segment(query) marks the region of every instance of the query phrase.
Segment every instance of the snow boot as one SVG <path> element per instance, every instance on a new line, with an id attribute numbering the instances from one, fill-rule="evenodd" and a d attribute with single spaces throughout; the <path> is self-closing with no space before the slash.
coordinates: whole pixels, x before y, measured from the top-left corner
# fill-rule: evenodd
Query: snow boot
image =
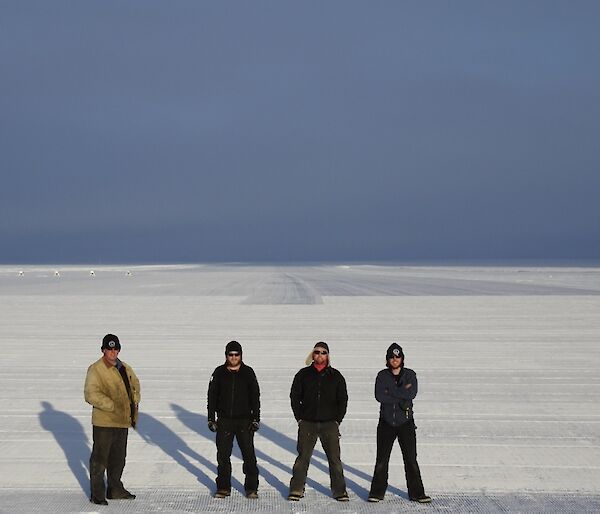
<path id="1" fill-rule="evenodd" d="M 424 494 L 418 497 L 410 497 L 410 501 L 412 501 L 424 504 L 427 503 L 431 503 L 432 499 L 428 496 Z"/>

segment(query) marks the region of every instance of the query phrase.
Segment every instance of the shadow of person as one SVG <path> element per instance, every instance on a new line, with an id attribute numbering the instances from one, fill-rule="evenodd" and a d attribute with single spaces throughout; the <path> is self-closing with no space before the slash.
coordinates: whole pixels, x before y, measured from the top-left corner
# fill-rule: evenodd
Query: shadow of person
<path id="1" fill-rule="evenodd" d="M 214 442 L 215 438 L 214 434 L 208 429 L 206 416 L 189 411 L 179 405 L 171 404 L 170 406 L 180 421 L 186 426 L 200 435 Z M 284 483 L 278 478 L 266 469 L 260 466 L 259 470 L 262 477 L 283 496 L 287 498 L 288 490 L 288 485 Z M 259 449 L 255 447 L 255 451 L 257 459 L 271 464 L 291 475 L 291 469 Z M 328 492 L 323 486 L 315 482 L 310 484 L 314 488 L 323 492 Z M 233 455 L 242 459 L 238 446 L 234 444 Z M 243 487 L 238 490 L 244 491 Z M 262 421 L 261 423 L 261 431 L 262 429 Z"/>
<path id="2" fill-rule="evenodd" d="M 198 467 L 191 463 L 188 459 L 192 458 L 206 467 L 216 472 L 216 467 L 207 459 L 195 451 L 179 436 L 168 427 L 160 421 L 146 413 L 140 413 L 136 427 L 137 433 L 148 443 L 159 447 L 163 452 L 169 456 L 176 462 L 197 478 L 198 481 L 204 485 L 210 490 L 214 488 L 214 481 Z"/>
<path id="3" fill-rule="evenodd" d="M 89 471 L 89 460 L 91 452 L 88 438 L 81 423 L 75 418 L 65 412 L 56 410 L 50 402 L 42 400 L 41 405 L 43 409 L 38 415 L 41 427 L 47 431 L 52 433 L 56 441 L 64 452 L 69 467 L 75 478 L 78 482 L 83 492 L 88 496 L 90 492 Z"/>
<path id="4" fill-rule="evenodd" d="M 261 422 L 261 427 L 262 435 L 282 448 L 288 451 L 293 455 L 297 455 L 297 441 L 286 435 Z M 351 473 L 365 480 L 371 481 L 371 476 L 359 469 L 343 464 L 345 478 L 350 490 L 354 492 L 359 496 L 365 499 L 368 497 L 368 490 L 347 476 Z M 311 464 L 328 474 L 328 460 L 326 455 L 323 451 L 319 450 L 315 447 L 311 460 Z M 396 494 L 400 493 L 400 490 L 393 489 Z"/>

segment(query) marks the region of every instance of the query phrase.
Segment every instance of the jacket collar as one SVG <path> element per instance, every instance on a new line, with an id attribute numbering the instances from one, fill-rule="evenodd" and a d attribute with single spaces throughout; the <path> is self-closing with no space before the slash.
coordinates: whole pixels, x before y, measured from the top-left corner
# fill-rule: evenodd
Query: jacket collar
<path id="1" fill-rule="evenodd" d="M 398 375 L 394 375 L 392 372 L 391 368 L 387 367 L 386 367 L 385 371 L 392 377 L 402 376 L 402 375 L 404 372 L 404 367 L 403 365 L 400 369 L 400 373 Z"/>

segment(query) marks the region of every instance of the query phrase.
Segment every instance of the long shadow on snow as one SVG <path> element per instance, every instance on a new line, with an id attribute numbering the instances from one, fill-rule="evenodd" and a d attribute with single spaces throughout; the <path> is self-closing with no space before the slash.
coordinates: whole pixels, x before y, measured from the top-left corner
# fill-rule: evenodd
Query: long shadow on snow
<path id="1" fill-rule="evenodd" d="M 43 410 L 38 414 L 41 427 L 52 433 L 55 439 L 65 454 L 69 468 L 77 480 L 85 495 L 89 496 L 90 489 L 89 476 L 89 460 L 91 452 L 88 438 L 80 422 L 75 418 L 65 412 L 56 410 L 50 402 L 42 401 L 41 403 Z"/>
<path id="2" fill-rule="evenodd" d="M 172 403 L 171 407 L 182 422 L 191 429 L 206 437 L 203 431 L 210 433 L 206 428 L 207 420 L 205 416 L 188 411 L 180 406 Z M 267 439 L 293 454 L 297 453 L 295 440 L 273 429 L 261 421 L 260 434 Z M 327 458 L 322 451 L 314 450 L 311 464 L 328 474 L 328 467 Z M 284 471 L 291 476 L 292 468 L 281 463 L 260 450 L 256 449 L 257 458 L 264 460 Z M 346 480 L 352 491 L 365 498 L 368 496 L 368 491 L 363 487 L 346 476 Z M 267 477 L 267 472 L 263 469 L 263 474 L 269 483 L 275 487 L 283 496 L 287 495 L 288 485 L 273 477 L 279 485 L 273 483 Z M 329 489 L 307 477 L 307 485 L 324 494 L 329 495 Z M 367 474 L 353 467 L 344 465 L 344 471 L 349 471 L 370 481 L 371 477 Z M 390 492 L 402 495 L 402 492 L 394 488 L 388 488 Z M 324 460 L 324 462 L 318 461 L 315 457 Z M 203 430 L 198 429 L 203 426 Z"/>
<path id="3" fill-rule="evenodd" d="M 136 428 L 141 437 L 148 443 L 159 447 L 170 457 L 197 478 L 199 482 L 206 486 L 209 490 L 214 488 L 214 482 L 209 476 L 187 459 L 191 458 L 210 469 L 216 472 L 216 468 L 212 462 L 196 452 L 180 437 L 163 423 L 150 415 L 144 413 L 140 413 Z"/>
<path id="4" fill-rule="evenodd" d="M 176 404 L 170 404 L 178 419 L 186 426 L 200 435 L 214 442 L 215 435 L 207 429 L 207 417 L 203 415 L 192 412 Z M 263 478 L 284 497 L 287 497 L 288 490 L 288 486 L 267 470 L 260 466 L 260 472 Z M 255 447 L 255 451 L 257 458 L 273 465 L 291 475 L 291 469 L 265 453 L 259 449 Z M 328 490 L 315 482 L 311 482 L 310 486 L 326 494 Z M 234 444 L 233 454 L 238 458 L 242 459 L 238 446 Z M 238 489 L 243 492 L 244 488 Z M 261 422 L 261 432 L 263 426 Z"/>
<path id="5" fill-rule="evenodd" d="M 270 440 L 284 449 L 297 456 L 297 441 L 286 435 L 261 422 L 261 429 L 263 436 Z M 369 491 L 348 477 L 348 473 L 353 474 L 370 482 L 372 477 L 366 473 L 354 467 L 343 464 L 346 481 L 352 491 L 360 497 L 366 499 Z M 315 449 L 311 459 L 311 464 L 327 473 L 328 473 L 328 461 L 325 453 L 319 450 Z M 404 495 L 401 491 L 390 486 L 387 490 L 395 494 Z M 323 462 L 314 459 L 316 458 L 321 459 Z"/>

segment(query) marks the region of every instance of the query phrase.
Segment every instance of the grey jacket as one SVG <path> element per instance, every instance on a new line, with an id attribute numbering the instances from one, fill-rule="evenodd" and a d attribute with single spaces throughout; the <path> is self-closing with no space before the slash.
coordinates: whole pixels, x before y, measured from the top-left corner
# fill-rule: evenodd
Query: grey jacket
<path id="1" fill-rule="evenodd" d="M 418 386 L 416 373 L 411 369 L 403 367 L 400 373 L 400 377 L 397 383 L 393 374 L 388 368 L 380 371 L 377 376 L 375 386 L 375 397 L 380 404 L 380 419 L 392 426 L 398 426 L 413 418 L 413 404 L 412 400 L 417 396 Z"/>

